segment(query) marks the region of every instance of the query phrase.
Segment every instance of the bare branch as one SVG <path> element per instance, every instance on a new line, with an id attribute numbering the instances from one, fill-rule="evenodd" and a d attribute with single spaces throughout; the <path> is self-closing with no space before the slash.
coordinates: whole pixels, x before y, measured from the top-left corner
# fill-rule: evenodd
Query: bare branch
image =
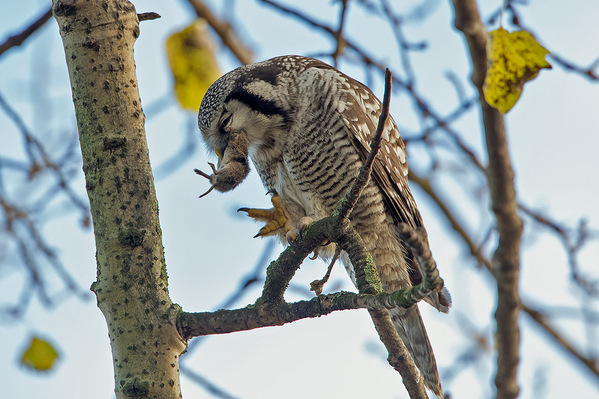
<path id="1" fill-rule="evenodd" d="M 223 389 L 196 372 L 187 367 L 182 363 L 179 368 L 182 375 L 186 376 L 188 378 L 206 390 L 208 393 L 217 398 L 226 399 L 236 399 L 238 398 L 230 394 Z"/>
<path id="2" fill-rule="evenodd" d="M 279 326 L 303 319 L 324 316 L 336 311 L 358 309 L 367 309 L 384 310 L 399 307 L 408 307 L 414 304 L 406 298 L 411 289 L 402 289 L 395 292 L 389 293 L 382 292 L 377 294 L 358 294 L 350 292 L 339 292 L 320 295 L 308 300 L 291 303 L 283 302 L 276 304 L 261 302 L 238 309 L 223 309 L 212 312 L 182 313 L 179 322 L 179 328 L 184 338 L 189 339 L 193 337 L 227 333 L 249 330 L 264 327 Z"/>
<path id="3" fill-rule="evenodd" d="M 8 37 L 4 43 L 0 44 L 0 55 L 1 55 L 12 47 L 21 46 L 25 41 L 28 38 L 36 31 L 44 25 L 52 16 L 52 11 L 50 7 L 47 11 L 34 22 L 24 30 L 22 32 L 12 36 Z"/>
<path id="4" fill-rule="evenodd" d="M 471 254 L 494 277 L 492 263 L 481 252 L 480 247 L 475 244 L 473 239 L 468 234 L 457 218 L 445 203 L 427 180 L 420 177 L 410 170 L 409 175 L 410 180 L 418 184 L 433 201 L 437 204 L 444 215 L 469 249 Z M 546 317 L 539 317 L 542 313 L 531 306 L 522 300 L 522 310 L 526 313 L 536 322 L 538 326 L 546 331 L 549 335 L 553 337 L 556 343 L 561 346 L 579 360 L 594 374 L 599 378 L 599 371 L 595 359 L 585 356 L 579 351 L 563 336 L 559 333 L 546 321 Z M 543 221 L 561 230 L 563 229 L 548 220 L 539 216 Z M 527 209 L 526 212 L 532 215 L 535 213 Z M 521 206 L 521 210 L 526 208 Z"/>
<path id="5" fill-rule="evenodd" d="M 348 6 L 348 0 L 341 0 L 342 6 L 340 13 L 339 22 L 339 27 L 336 33 L 336 41 L 337 43 L 336 48 L 332 55 L 333 61 L 333 65 L 338 68 L 338 58 L 343 52 L 345 46 L 345 42 L 343 38 L 343 30 L 345 19 L 346 14 Z"/>
<path id="6" fill-rule="evenodd" d="M 157 13 L 155 12 L 146 12 L 144 13 L 139 13 L 137 14 L 138 18 L 139 21 L 154 20 L 162 17 Z"/>
<path id="7" fill-rule="evenodd" d="M 588 79 L 592 82 L 595 83 L 599 81 L 599 77 L 596 71 L 599 67 L 599 57 L 587 67 L 582 67 L 551 51 L 548 55 L 554 62 L 560 65 L 567 70 L 578 74 Z M 515 2 L 513 1 L 508 3 L 507 9 L 512 15 L 512 23 L 519 28 L 527 31 L 532 32 L 532 29 L 525 27 L 521 16 L 516 9 L 514 5 Z"/>
<path id="8" fill-rule="evenodd" d="M 475 244 L 473 239 L 468 234 L 465 229 L 460 223 L 457 218 L 433 188 L 429 181 L 417 175 L 413 170 L 409 170 L 408 178 L 422 188 L 425 192 L 437 205 L 450 223 L 452 228 L 454 229 L 466 244 L 471 254 L 479 263 L 485 265 L 490 270 L 492 269 L 491 262 L 483 256 L 479 247 Z"/>
<path id="9" fill-rule="evenodd" d="M 596 70 L 599 66 L 599 57 L 594 61 L 587 67 L 583 67 L 579 66 L 557 54 L 551 52 L 548 56 L 554 61 L 559 64 L 566 69 L 579 74 L 585 77 L 594 82 L 599 81 L 599 77 L 597 74 Z"/>
<path id="10" fill-rule="evenodd" d="M 380 338 L 387 350 L 388 354 L 387 362 L 402 376 L 402 380 L 409 394 L 411 399 L 429 399 L 425 389 L 422 375 L 418 370 L 392 322 L 388 312 L 375 309 L 368 309 Z"/>
<path id="11" fill-rule="evenodd" d="M 53 161 L 41 143 L 31 133 L 20 116 L 8 103 L 0 92 L 0 109 L 2 109 L 18 128 L 22 136 L 24 145 L 23 146 L 29 158 L 31 165 L 30 173 L 38 173 L 43 168 L 47 168 L 51 170 L 55 176 L 60 186 L 64 191 L 75 206 L 87 217 L 90 208 L 77 195 L 70 186 L 62 168 Z"/>
<path id="12" fill-rule="evenodd" d="M 195 10 L 199 18 L 204 18 L 221 39 L 224 45 L 228 47 L 238 60 L 244 65 L 251 64 L 253 61 L 252 53 L 248 48 L 241 43 L 240 39 L 236 36 L 231 27 L 228 23 L 219 21 L 202 0 L 189 0 L 189 2 Z"/>
<path id="13" fill-rule="evenodd" d="M 486 53 L 487 37 L 475 0 L 453 0 L 455 12 L 455 27 L 463 32 L 469 47 L 473 65 L 472 81 L 479 91 L 489 162 L 487 173 L 492 209 L 496 217 L 499 236 L 499 243 L 493 258 L 493 271 L 497 279 L 498 297 L 497 309 L 495 314 L 497 329 L 496 333 L 498 349 L 498 368 L 495 381 L 497 389 L 497 398 L 517 398 L 519 389 L 516 379 L 519 356 L 519 338 L 518 316 L 521 305 L 518 289 L 520 237 L 522 232 L 522 222 L 518 215 L 513 180 L 514 175 L 510 159 L 503 115 L 486 103 L 482 92 L 482 88 L 487 68 L 487 58 Z"/>
<path id="14" fill-rule="evenodd" d="M 590 231 L 585 220 L 581 219 L 578 224 L 577 228 L 573 231 L 551 220 L 547 217 L 521 204 L 518 204 L 519 208 L 526 214 L 533 218 L 536 222 L 545 227 L 557 235 L 563 245 L 568 257 L 568 262 L 573 281 L 590 297 L 599 298 L 599 287 L 596 282 L 591 281 L 580 272 L 580 267 L 578 263 L 578 254 L 590 240 L 599 235 Z"/>
<path id="15" fill-rule="evenodd" d="M 599 369 L 597 359 L 593 358 L 588 358 L 584 356 L 577 350 L 547 322 L 545 315 L 523 304 L 522 309 L 541 327 L 560 345 L 585 365 L 595 376 L 599 377 Z"/>

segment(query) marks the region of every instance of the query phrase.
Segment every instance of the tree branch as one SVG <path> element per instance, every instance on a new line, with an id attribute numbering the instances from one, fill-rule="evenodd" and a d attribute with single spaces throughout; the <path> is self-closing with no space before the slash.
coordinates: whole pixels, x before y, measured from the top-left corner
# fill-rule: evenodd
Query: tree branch
<path id="1" fill-rule="evenodd" d="M 360 294 L 349 292 L 339 292 L 320 295 L 308 300 L 291 303 L 283 302 L 276 304 L 263 302 L 236 309 L 223 309 L 211 312 L 201 312 L 193 313 L 183 312 L 179 320 L 179 328 L 184 338 L 188 339 L 199 336 L 219 334 L 250 330 L 264 327 L 279 326 L 307 318 L 314 318 L 330 314 L 335 311 L 358 309 L 366 309 L 383 310 L 398 307 L 408 308 L 414 304 L 408 294 L 414 289 L 401 289 L 395 292 L 389 293 L 382 292 L 378 294 Z"/>
<path id="2" fill-rule="evenodd" d="M 221 39 L 224 45 L 230 49 L 231 51 L 240 62 L 245 65 L 251 64 L 253 60 L 252 54 L 250 50 L 242 44 L 239 38 L 235 36 L 229 24 L 225 22 L 221 22 L 201 0 L 189 0 L 189 2 L 195 10 L 198 17 L 205 19 L 207 22 L 218 35 Z"/>
<path id="3" fill-rule="evenodd" d="M 427 180 L 420 177 L 410 170 L 409 175 L 410 180 L 419 185 L 431 199 L 435 202 L 451 225 L 456 232 L 466 244 L 472 256 L 495 278 L 491 261 L 483 255 L 479 246 L 477 246 L 453 213 L 441 199 L 438 194 Z M 544 330 L 554 339 L 557 344 L 562 346 L 569 353 L 582 362 L 595 376 L 599 377 L 599 368 L 595 359 L 585 356 L 579 351 L 564 337 L 557 332 L 546 320 L 546 316 L 523 301 L 522 302 L 522 310 L 530 316 L 532 320 L 536 322 L 538 326 Z M 522 210 L 536 219 L 540 223 L 546 224 L 552 229 L 558 229 L 563 232 L 562 228 L 547 220 L 524 207 L 520 206 Z"/>
<path id="4" fill-rule="evenodd" d="M 517 212 L 516 196 L 513 181 L 514 175 L 510 159 L 503 115 L 497 110 L 487 104 L 482 93 L 482 88 L 487 68 L 487 58 L 486 54 L 487 34 L 479 15 L 476 0 L 453 0 L 455 12 L 455 27 L 464 33 L 469 49 L 473 65 L 472 81 L 479 92 L 489 162 L 487 174 L 492 209 L 496 217 L 499 242 L 493 258 L 493 272 L 497 279 L 498 297 L 497 309 L 495 315 L 497 327 L 496 333 L 498 350 L 498 367 L 495 382 L 497 389 L 497 398 L 516 398 L 520 390 L 516 380 L 519 357 L 519 337 L 518 316 L 521 305 L 518 289 L 520 240 L 522 229 L 522 222 Z"/>
<path id="5" fill-rule="evenodd" d="M 36 31 L 44 25 L 52 16 L 52 12 L 51 7 L 41 16 L 23 31 L 15 35 L 8 37 L 4 43 L 0 44 L 0 55 L 1 55 L 12 47 L 21 46 L 25 41 L 28 38 Z"/>

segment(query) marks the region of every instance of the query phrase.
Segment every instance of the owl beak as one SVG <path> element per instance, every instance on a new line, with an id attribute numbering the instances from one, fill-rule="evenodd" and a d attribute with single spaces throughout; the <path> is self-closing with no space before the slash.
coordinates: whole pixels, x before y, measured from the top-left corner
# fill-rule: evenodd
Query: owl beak
<path id="1" fill-rule="evenodd" d="M 223 159 L 224 150 L 222 150 L 216 147 L 213 148 L 213 149 L 218 158 L 217 167 L 219 170 L 221 166 L 222 165 Z"/>

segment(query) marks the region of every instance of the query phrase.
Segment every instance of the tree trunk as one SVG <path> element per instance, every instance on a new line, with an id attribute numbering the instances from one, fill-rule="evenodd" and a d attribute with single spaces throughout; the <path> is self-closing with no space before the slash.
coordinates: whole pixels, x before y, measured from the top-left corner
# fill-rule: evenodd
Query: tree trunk
<path id="1" fill-rule="evenodd" d="M 53 13 L 58 22 L 65 50 L 77 120 L 88 196 L 90 201 L 97 252 L 97 279 L 92 286 L 100 308 L 107 321 L 115 371 L 115 390 L 117 398 L 133 397 L 181 398 L 178 361 L 186 345 L 177 332 L 175 321 L 180 309 L 168 297 L 167 278 L 153 177 L 150 166 L 144 127 L 145 120 L 138 91 L 133 54 L 134 41 L 139 34 L 138 17 L 132 4 L 124 0 L 84 1 L 77 0 L 53 0 Z"/>

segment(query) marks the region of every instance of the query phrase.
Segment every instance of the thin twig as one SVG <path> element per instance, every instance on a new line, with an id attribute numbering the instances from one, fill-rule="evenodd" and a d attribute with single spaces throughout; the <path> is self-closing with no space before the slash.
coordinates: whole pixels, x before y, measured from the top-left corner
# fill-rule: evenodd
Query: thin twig
<path id="1" fill-rule="evenodd" d="M 599 81 L 599 77 L 595 71 L 599 66 L 599 57 L 594 61 L 587 67 L 583 67 L 576 65 L 572 62 L 567 60 L 561 56 L 555 53 L 551 53 L 547 56 L 566 69 L 579 74 L 585 77 L 594 82 Z"/>
<path id="2" fill-rule="evenodd" d="M 253 59 L 251 51 L 246 46 L 242 44 L 240 40 L 234 33 L 230 25 L 225 22 L 221 22 L 201 0 L 188 0 L 200 18 L 204 18 L 221 39 L 224 45 L 231 50 L 231 51 L 240 62 L 245 65 L 253 63 Z"/>
<path id="3" fill-rule="evenodd" d="M 343 52 L 344 46 L 345 48 L 345 43 L 343 37 L 343 30 L 345 19 L 346 14 L 348 6 L 348 0 L 341 0 L 342 6 L 340 13 L 339 22 L 339 27 L 336 33 L 336 44 L 337 42 L 336 48 L 332 55 L 333 60 L 333 64 L 337 69 L 338 65 L 338 58 Z"/>
<path id="4" fill-rule="evenodd" d="M 427 180 L 421 178 L 410 170 L 409 178 L 421 187 L 426 193 L 439 207 L 442 212 L 453 228 L 459 235 L 471 252 L 472 256 L 476 258 L 480 265 L 484 265 L 489 274 L 494 277 L 492 263 L 482 253 L 480 247 L 475 244 L 473 239 L 468 234 L 457 218 L 449 208 L 440 198 L 438 194 Z M 538 326 L 547 331 L 548 334 L 554 338 L 556 343 L 561 346 L 568 352 L 578 359 L 594 374 L 599 378 L 599 371 L 595 359 L 586 357 L 571 344 L 567 339 L 562 336 L 550 325 L 546 322 L 545 318 L 540 318 L 536 316 L 542 313 L 538 311 L 524 301 L 522 301 L 522 310 L 530 316 L 536 322 Z"/>
<path id="5" fill-rule="evenodd" d="M 0 55 L 1 55 L 12 47 L 21 46 L 25 41 L 28 38 L 36 31 L 44 25 L 52 16 L 52 11 L 51 6 L 46 12 L 30 25 L 25 29 L 21 32 L 15 35 L 8 37 L 4 43 L 0 44 Z"/>
<path id="6" fill-rule="evenodd" d="M 139 13 L 137 14 L 139 22 L 143 21 L 152 20 L 154 20 L 162 17 L 157 13 L 155 12 L 146 12 L 144 13 Z"/>

